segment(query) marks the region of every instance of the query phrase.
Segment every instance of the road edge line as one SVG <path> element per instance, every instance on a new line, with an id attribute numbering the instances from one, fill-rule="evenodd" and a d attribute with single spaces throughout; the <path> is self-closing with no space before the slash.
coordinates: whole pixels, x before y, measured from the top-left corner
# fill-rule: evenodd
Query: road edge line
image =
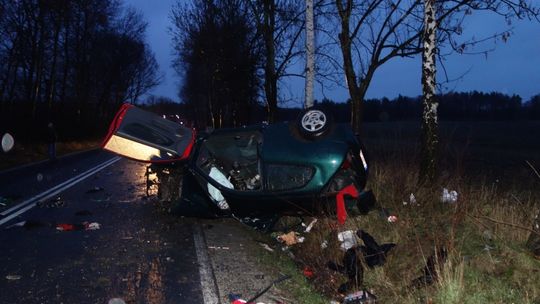
<path id="1" fill-rule="evenodd" d="M 55 191 L 76 180 L 86 178 L 88 174 L 89 176 L 101 170 L 115 162 L 121 158 L 117 158 L 113 158 L 106 161 L 88 170 L 60 183 L 59 184 L 32 197 L 10 208 L 0 212 L 0 215 L 7 216 L 11 213 L 17 210 L 25 207 L 32 202 L 36 200 L 42 200 L 45 195 L 46 197 L 50 193 Z"/>
<path id="2" fill-rule="evenodd" d="M 35 206 L 37 201 L 42 200 L 46 200 L 58 194 L 59 193 L 68 189 L 91 176 L 111 165 L 115 163 L 121 159 L 120 157 L 116 157 L 93 168 L 89 170 L 82 174 L 78 175 L 76 179 L 71 179 L 61 184 L 61 187 L 56 186 L 56 187 L 47 191 L 43 192 L 24 202 L 13 207 L 17 207 L 13 213 L 8 213 L 4 218 L 0 219 L 0 225 L 2 225 L 23 213 L 29 210 Z"/>
<path id="3" fill-rule="evenodd" d="M 194 243 L 197 259 L 199 266 L 199 272 L 201 284 L 201 288 L 204 304 L 219 304 L 220 302 L 218 289 L 213 270 L 212 265 L 207 249 L 206 239 L 200 222 L 197 222 L 193 227 L 193 231 Z"/>

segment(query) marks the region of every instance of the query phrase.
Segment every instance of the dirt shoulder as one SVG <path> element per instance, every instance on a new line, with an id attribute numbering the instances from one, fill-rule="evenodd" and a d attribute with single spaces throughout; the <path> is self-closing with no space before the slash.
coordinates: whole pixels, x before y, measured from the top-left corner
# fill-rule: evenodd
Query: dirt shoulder
<path id="1" fill-rule="evenodd" d="M 232 219 L 224 219 L 222 220 L 214 220 L 202 221 L 208 249 L 218 289 L 219 296 L 221 303 L 230 303 L 229 295 L 239 295 L 241 299 L 248 300 L 262 290 L 271 285 L 273 281 L 284 275 L 292 277 L 273 286 L 256 301 L 264 303 L 328 303 L 314 291 L 298 269 L 280 248 L 274 248 L 272 252 L 265 250 L 262 244 L 270 243 L 269 236 L 258 232 Z"/>

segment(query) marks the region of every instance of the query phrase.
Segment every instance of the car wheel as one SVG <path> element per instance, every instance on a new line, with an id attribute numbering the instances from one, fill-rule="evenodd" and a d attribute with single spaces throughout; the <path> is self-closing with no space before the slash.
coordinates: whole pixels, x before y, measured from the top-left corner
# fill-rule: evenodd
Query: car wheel
<path id="1" fill-rule="evenodd" d="M 301 133 L 306 136 L 310 138 L 316 138 L 321 136 L 325 134 L 329 129 L 332 122 L 332 117 L 320 109 L 316 108 L 311 108 L 305 110 L 300 117 L 298 122 Z"/>

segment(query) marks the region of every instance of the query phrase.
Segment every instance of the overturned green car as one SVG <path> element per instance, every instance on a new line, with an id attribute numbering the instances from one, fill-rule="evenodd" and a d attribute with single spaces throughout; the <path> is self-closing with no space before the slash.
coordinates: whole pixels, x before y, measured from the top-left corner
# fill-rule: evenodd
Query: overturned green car
<path id="1" fill-rule="evenodd" d="M 371 191 L 365 191 L 369 168 L 362 146 L 347 124 L 334 124 L 328 114 L 317 108 L 307 109 L 297 121 L 255 125 L 238 128 L 222 129 L 200 133 L 154 114 L 125 104 L 117 114 L 103 143 L 103 148 L 129 158 L 151 163 L 149 170 L 159 173 L 159 198 L 171 202 L 171 210 L 184 216 L 207 217 L 267 218 L 283 215 L 337 215 L 339 221 L 344 222 L 348 211 L 366 212 L 374 205 L 375 200 Z"/>

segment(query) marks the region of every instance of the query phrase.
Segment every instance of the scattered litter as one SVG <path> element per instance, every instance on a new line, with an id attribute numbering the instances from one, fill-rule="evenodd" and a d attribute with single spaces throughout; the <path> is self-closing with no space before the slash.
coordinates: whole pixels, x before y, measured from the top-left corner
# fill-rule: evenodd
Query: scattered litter
<path id="1" fill-rule="evenodd" d="M 444 188 L 441 196 L 441 202 L 444 203 L 448 203 L 453 204 L 457 202 L 458 198 L 458 194 L 455 190 L 449 191 L 448 189 Z"/>
<path id="2" fill-rule="evenodd" d="M 394 243 L 388 243 L 380 245 L 376 242 L 374 238 L 368 233 L 362 230 L 358 230 L 357 233 L 358 237 L 361 238 L 365 246 L 359 246 L 364 256 L 364 260 L 369 267 L 382 266 L 385 262 L 387 253 L 396 246 Z"/>
<path id="3" fill-rule="evenodd" d="M 119 298 L 113 298 L 108 301 L 108 304 L 126 304 L 126 303 L 123 299 Z"/>
<path id="4" fill-rule="evenodd" d="M 107 197 L 99 199 L 91 199 L 92 202 L 96 202 L 100 203 L 102 202 L 106 202 L 110 201 L 111 197 L 112 196 L 107 196 Z"/>
<path id="5" fill-rule="evenodd" d="M 303 274 L 307 279 L 308 277 L 308 279 L 313 277 L 314 275 L 314 271 L 311 267 L 307 266 L 305 266 L 303 270 Z"/>
<path id="6" fill-rule="evenodd" d="M 329 241 L 325 240 L 321 243 L 321 249 L 326 249 L 328 246 L 328 242 Z"/>
<path id="7" fill-rule="evenodd" d="M 283 234 L 278 236 L 277 239 L 279 241 L 286 244 L 288 246 L 294 245 L 298 243 L 302 243 L 304 240 L 304 238 L 302 237 L 298 237 L 297 233 L 293 231 L 290 232 L 286 234 Z"/>
<path id="8" fill-rule="evenodd" d="M 436 250 L 435 254 L 431 255 L 426 261 L 426 265 L 423 270 L 423 275 L 413 280 L 412 285 L 413 288 L 417 288 L 426 286 L 431 284 L 437 281 L 438 277 L 438 269 L 441 269 L 446 261 L 447 255 L 447 251 L 445 247 L 441 246 Z"/>
<path id="9" fill-rule="evenodd" d="M 363 259 L 369 267 L 380 266 L 384 264 L 386 255 L 396 244 L 391 243 L 380 245 L 379 246 L 373 237 L 363 230 L 359 230 L 355 233 L 350 230 L 339 233 L 337 238 L 342 242 L 341 247 L 342 249 L 347 248 L 342 260 L 342 264 L 338 264 L 333 261 L 327 263 L 328 268 L 344 274 L 348 277 L 348 281 L 344 283 L 338 288 L 338 292 L 345 293 L 355 287 L 362 285 L 363 279 L 363 268 L 361 259 L 361 255 L 363 255 Z M 356 235 L 363 241 L 364 245 L 358 247 L 357 242 Z M 348 302 L 351 303 L 365 303 L 363 302 Z"/>
<path id="10" fill-rule="evenodd" d="M 260 243 L 261 246 L 266 250 L 270 252 L 274 252 L 274 248 L 273 250 L 268 244 L 264 243 Z"/>
<path id="11" fill-rule="evenodd" d="M 346 295 L 342 303 L 345 304 L 352 304 L 369 303 L 373 303 L 377 302 L 377 298 L 375 295 L 370 292 L 365 290 L 362 290 Z"/>
<path id="12" fill-rule="evenodd" d="M 350 230 L 349 230 L 338 233 L 338 239 L 341 243 L 340 248 L 344 251 L 356 246 L 357 244 L 357 240 L 354 231 Z"/>
<path id="13" fill-rule="evenodd" d="M 393 215 L 389 215 L 391 216 L 388 216 L 387 221 L 391 223 L 393 223 L 397 222 L 398 219 L 397 216 Z"/>
<path id="14" fill-rule="evenodd" d="M 93 215 L 91 211 L 87 210 L 80 210 L 75 213 L 76 216 L 89 216 Z"/>
<path id="15" fill-rule="evenodd" d="M 88 223 L 89 222 L 85 222 L 81 224 L 65 224 L 67 223 L 56 224 L 56 229 L 59 231 L 68 231 L 87 230 L 97 230 L 101 228 L 100 224 L 96 222 Z"/>
<path id="16" fill-rule="evenodd" d="M 305 228 L 304 232 L 307 233 L 309 233 L 312 229 L 317 221 L 316 217 L 315 219 L 312 220 L 309 225 Z M 306 226 L 304 225 L 306 224 L 302 223 L 303 226 Z"/>
<path id="17" fill-rule="evenodd" d="M 45 208 L 55 208 L 64 207 L 66 204 L 64 200 L 59 196 L 46 202 L 40 201 L 36 204 L 38 207 Z"/>
<path id="18" fill-rule="evenodd" d="M 118 200 L 119 203 L 131 203 L 137 201 L 135 200 Z"/>
<path id="19" fill-rule="evenodd" d="M 104 188 L 97 186 L 94 187 L 86 191 L 87 194 L 95 193 L 100 192 L 104 190 Z"/>
<path id="20" fill-rule="evenodd" d="M 413 193 L 411 193 L 409 197 L 409 202 L 412 206 L 413 205 L 417 204 L 417 201 Z"/>
<path id="21" fill-rule="evenodd" d="M 15 199 L 16 198 L 10 197 L 6 197 L 0 196 L 0 205 L 5 206 L 10 205 Z"/>
<path id="22" fill-rule="evenodd" d="M 8 133 L 5 133 L 2 138 L 1 143 L 2 148 L 3 152 L 7 153 L 8 152 L 13 148 L 14 144 L 14 139 L 12 135 Z"/>
<path id="23" fill-rule="evenodd" d="M 19 280 L 23 277 L 19 275 L 8 275 L 7 274 L 6 279 L 11 281 L 15 280 Z"/>
<path id="24" fill-rule="evenodd" d="M 363 282 L 363 267 L 357 252 L 357 247 L 352 247 L 345 252 L 342 262 L 342 264 L 338 264 L 333 261 L 327 263 L 328 268 L 346 275 L 348 279 L 348 281 L 340 285 L 338 289 L 338 293 L 345 293 L 351 289 L 357 286 L 361 286 Z"/>
<path id="25" fill-rule="evenodd" d="M 274 281 L 269 285 L 265 288 L 260 291 L 255 295 L 248 300 L 244 302 L 235 302 L 238 303 L 251 303 L 263 295 L 274 286 L 292 277 L 288 275 L 283 275 Z M 258 304 L 263 304 L 259 302 L 258 302 Z"/>
<path id="26" fill-rule="evenodd" d="M 208 246 L 209 249 L 222 250 L 230 250 L 230 247 L 222 246 Z"/>

